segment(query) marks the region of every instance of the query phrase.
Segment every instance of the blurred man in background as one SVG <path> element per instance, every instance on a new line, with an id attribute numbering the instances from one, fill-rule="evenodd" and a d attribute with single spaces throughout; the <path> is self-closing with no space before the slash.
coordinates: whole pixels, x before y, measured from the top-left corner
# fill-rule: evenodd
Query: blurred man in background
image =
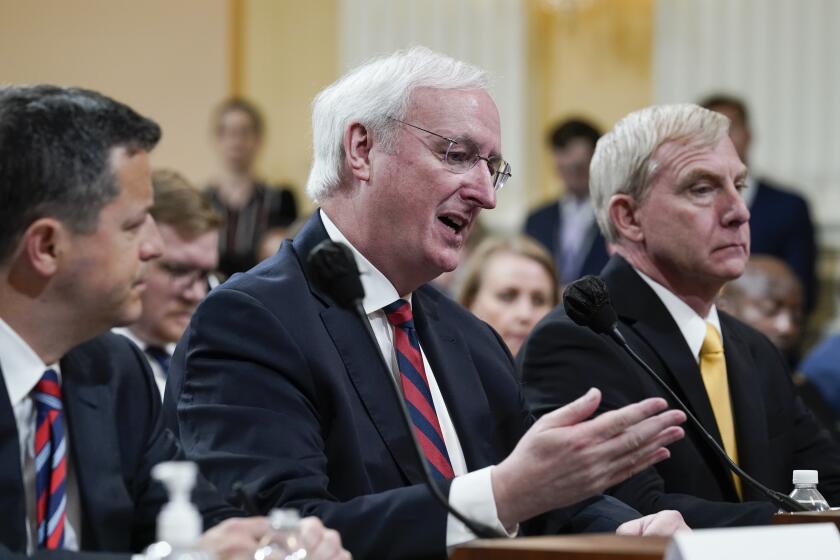
<path id="1" fill-rule="evenodd" d="M 589 182 L 589 165 L 601 132 L 586 120 L 574 118 L 559 123 L 548 136 L 555 171 L 564 185 L 563 195 L 558 199 L 533 211 L 528 217 L 525 226 L 525 233 L 539 241 L 554 256 L 561 283 L 566 284 L 586 274 L 598 274 L 608 259 L 606 244 L 596 222 L 590 199 Z"/>
<path id="2" fill-rule="evenodd" d="M 161 395 L 163 395 L 171 357 L 177 342 L 181 337 L 198 305 L 206 295 L 218 264 L 218 239 L 222 218 L 202 195 L 185 179 L 174 171 L 160 170 L 153 173 L 154 204 L 149 211 L 157 224 L 162 242 L 162 255 L 149 264 L 146 277 L 146 288 L 142 296 L 142 313 L 137 321 L 127 328 L 115 329 L 137 344 L 148 359 Z"/>
<path id="3" fill-rule="evenodd" d="M 728 283 L 722 290 L 717 302 L 720 308 L 767 336 L 785 358 L 789 365 L 797 392 L 804 402 L 837 440 L 840 435 L 838 416 L 821 393 L 821 389 L 804 375 L 797 371 L 803 319 L 803 303 L 802 290 L 799 280 L 790 268 L 778 258 L 766 255 L 758 255 L 750 258 L 744 273 L 738 278 Z"/>

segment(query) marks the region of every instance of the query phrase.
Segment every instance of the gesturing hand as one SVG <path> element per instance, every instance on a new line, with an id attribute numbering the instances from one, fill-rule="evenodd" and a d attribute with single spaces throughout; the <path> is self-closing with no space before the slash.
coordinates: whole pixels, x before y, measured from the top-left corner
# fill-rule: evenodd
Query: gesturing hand
<path id="1" fill-rule="evenodd" d="M 552 509 L 573 504 L 595 495 L 640 471 L 671 456 L 665 446 L 682 438 L 685 432 L 677 425 L 685 421 L 685 413 L 675 410 L 664 411 L 668 405 L 663 398 L 651 398 L 589 419 L 600 403 L 601 392 L 593 388 L 580 398 L 544 416 L 531 427 L 508 457 L 493 469 L 491 477 L 499 520 L 508 527 Z"/>

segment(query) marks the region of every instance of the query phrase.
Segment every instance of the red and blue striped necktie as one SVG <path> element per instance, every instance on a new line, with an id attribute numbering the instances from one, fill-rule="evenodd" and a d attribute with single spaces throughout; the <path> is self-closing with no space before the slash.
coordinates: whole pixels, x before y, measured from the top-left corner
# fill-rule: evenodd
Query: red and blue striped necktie
<path id="1" fill-rule="evenodd" d="M 454 478 L 454 474 L 433 402 L 414 325 L 411 307 L 407 301 L 400 299 L 384 308 L 388 320 L 394 327 L 395 348 L 401 383 L 405 400 L 414 426 L 414 430 L 435 478 L 443 480 Z"/>
<path id="2" fill-rule="evenodd" d="M 61 390 L 57 373 L 52 369 L 48 369 L 36 385 L 32 394 L 36 409 L 36 430 L 34 448 L 35 453 L 37 506 L 36 511 L 38 548 L 57 549 L 63 548 L 66 500 L 66 442 L 63 420 Z"/>

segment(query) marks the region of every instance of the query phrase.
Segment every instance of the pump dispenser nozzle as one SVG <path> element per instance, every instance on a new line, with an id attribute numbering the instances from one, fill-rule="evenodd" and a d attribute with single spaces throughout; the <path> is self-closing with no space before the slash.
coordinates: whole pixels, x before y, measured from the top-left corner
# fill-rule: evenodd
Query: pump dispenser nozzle
<path id="1" fill-rule="evenodd" d="M 200 513 L 191 501 L 191 493 L 196 481 L 197 469 L 195 463 L 184 461 L 180 462 L 166 462 L 156 465 L 152 470 L 152 476 L 166 486 L 169 494 L 169 501 L 160 512 L 157 522 L 157 540 L 167 542 L 174 548 L 188 548 L 193 547 L 201 536 L 203 523 Z"/>

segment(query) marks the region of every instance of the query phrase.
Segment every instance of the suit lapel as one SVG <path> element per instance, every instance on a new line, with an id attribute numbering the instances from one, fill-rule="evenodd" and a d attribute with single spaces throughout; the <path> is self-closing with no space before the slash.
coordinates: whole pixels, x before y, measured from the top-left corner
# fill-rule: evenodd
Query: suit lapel
<path id="1" fill-rule="evenodd" d="M 727 373 L 738 447 L 739 465 L 760 480 L 764 478 L 768 463 L 766 459 L 771 453 L 768 437 L 767 415 L 764 399 L 755 397 L 756 387 L 760 387 L 762 382 L 755 368 L 748 345 L 731 326 L 733 319 L 721 312 L 720 316 L 723 335 Z M 748 495 L 751 490 L 750 486 L 744 485 L 744 491 Z M 763 496 L 755 495 L 754 499 L 763 499 Z M 749 437 L 741 436 L 749 433 Z"/>
<path id="2" fill-rule="evenodd" d="M 412 484 L 422 483 L 425 479 L 422 472 L 422 467 L 417 459 L 410 436 L 401 419 L 401 412 L 393 389 L 390 371 L 385 368 L 379 350 L 369 336 L 360 319 L 354 313 L 332 305 L 321 312 L 321 317 L 343 362 L 348 375 L 370 418 L 403 476 Z"/>
<path id="3" fill-rule="evenodd" d="M 677 325 L 664 305 L 656 294 L 622 257 L 614 256 L 605 268 L 603 276 L 609 288 L 617 312 L 623 324 L 646 344 L 646 348 L 634 348 L 654 369 L 685 403 L 718 443 L 722 445 L 721 438 L 710 402 L 703 383 L 698 364 L 691 352 Z M 715 461 L 721 469 L 728 471 L 723 461 L 715 456 Z M 665 370 L 657 371 L 656 361 L 662 364 Z M 733 493 L 734 489 L 731 479 L 727 476 Z"/>
<path id="4" fill-rule="evenodd" d="M 411 484 L 422 483 L 425 479 L 422 472 L 422 467 L 417 458 L 410 435 L 401 419 L 401 412 L 392 385 L 390 370 L 386 369 L 378 347 L 370 337 L 361 320 L 355 313 L 335 305 L 329 296 L 310 284 L 310 291 L 326 306 L 319 314 L 340 356 L 350 380 L 371 420 L 403 477 Z M 308 281 L 306 258 L 318 243 L 329 238 L 317 211 L 294 239 L 294 249 L 301 267 Z"/>
<path id="5" fill-rule="evenodd" d="M 27 539 L 25 522 L 26 516 L 26 509 L 18 432 L 16 421 L 4 380 L 0 379 L 0 509 L 3 513 L 4 522 L 0 524 L 0 541 L 12 551 L 25 552 Z"/>
<path id="6" fill-rule="evenodd" d="M 100 376 L 94 375 L 97 364 L 87 356 L 71 352 L 61 360 L 62 384 L 71 459 L 76 477 L 83 521 L 82 534 L 82 547 L 92 547 L 108 550 L 127 550 L 131 543 L 123 541 L 129 533 L 124 529 L 132 520 L 116 519 L 110 514 L 118 509 L 114 505 L 130 499 L 122 482 L 119 458 L 119 442 L 115 440 L 113 420 L 109 404 L 112 400 L 104 380 L 94 381 Z"/>
<path id="7" fill-rule="evenodd" d="M 495 423 L 491 415 L 488 401 L 475 366 L 469 357 L 470 353 L 460 333 L 439 317 L 436 299 L 444 296 L 428 288 L 421 288 L 413 294 L 413 311 L 420 341 L 442 394 L 457 434 L 470 472 L 498 461 L 488 437 L 464 437 L 465 435 L 486 433 Z"/>

